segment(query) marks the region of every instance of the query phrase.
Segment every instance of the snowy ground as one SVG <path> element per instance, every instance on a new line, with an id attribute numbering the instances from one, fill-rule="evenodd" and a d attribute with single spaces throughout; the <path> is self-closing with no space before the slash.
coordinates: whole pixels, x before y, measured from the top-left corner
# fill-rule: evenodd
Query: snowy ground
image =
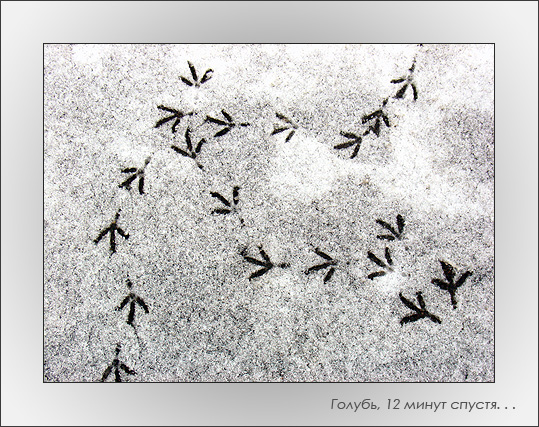
<path id="1" fill-rule="evenodd" d="M 493 45 L 45 45 L 45 202 L 44 365 L 45 381 L 99 381 L 114 358 L 116 345 L 121 343 L 120 360 L 137 374 L 121 374 L 124 381 L 494 381 L 494 152 Z M 378 109 L 389 96 L 385 110 L 391 126 L 365 136 L 355 159 L 350 158 L 353 148 L 338 150 L 333 147 L 349 140 L 340 131 L 359 134 L 368 129 L 361 117 Z M 455 282 L 466 271 L 473 272 L 456 292 L 457 306 L 453 308 L 449 293 L 432 283 L 432 279 L 446 280 L 440 260 L 455 267 Z M 416 292 L 422 291 L 428 311 L 440 318 L 440 325 L 426 318 L 401 325 L 400 320 L 414 312 L 401 301 L 399 293 L 417 305 Z M 111 255 L 107 235 L 97 246 L 93 241 L 121 208 L 118 224 L 129 236 L 128 241 L 117 235 L 117 252 Z M 135 292 L 148 304 L 148 315 L 138 306 L 133 327 L 126 323 L 129 308 L 114 310 L 128 293 L 128 276 Z M 123 168 L 142 167 L 150 156 L 145 172 L 145 194 L 118 187 L 129 175 L 121 172 Z M 385 231 L 375 220 L 379 218 L 396 227 L 397 214 L 406 221 L 402 238 L 387 242 L 376 237 Z M 237 209 L 227 215 L 212 214 L 212 209 L 225 207 L 209 192 L 218 192 L 231 200 L 233 186 L 240 187 Z M 413 76 L 419 98 L 414 102 L 410 86 L 402 99 L 392 98 L 403 84 L 390 81 L 406 75 L 415 58 Z M 194 143 L 206 139 L 195 161 L 172 150 L 171 145 L 186 148 L 185 133 L 188 126 Z M 155 129 L 156 122 L 167 115 L 158 104 L 195 114 L 182 118 L 173 135 L 170 121 Z M 325 261 L 313 249 L 318 248 L 338 261 L 331 279 L 323 283 L 327 269 L 305 274 L 306 269 Z M 260 277 L 248 279 L 259 267 L 246 261 L 243 255 L 260 259 L 260 245 L 276 266 Z M 215 138 L 222 125 L 205 122 L 206 115 L 223 120 L 223 108 L 237 122 L 249 122 Z M 386 275 L 369 279 L 371 272 L 385 270 L 368 258 L 369 251 L 382 260 L 387 246 L 394 266 Z M 199 78 L 211 67 L 213 77 L 198 87 L 185 85 L 178 77 L 192 78 L 187 61 L 195 65 Z M 272 135 L 273 128 L 285 124 L 275 113 L 288 117 L 298 127 L 289 142 L 285 142 L 289 130 Z"/>

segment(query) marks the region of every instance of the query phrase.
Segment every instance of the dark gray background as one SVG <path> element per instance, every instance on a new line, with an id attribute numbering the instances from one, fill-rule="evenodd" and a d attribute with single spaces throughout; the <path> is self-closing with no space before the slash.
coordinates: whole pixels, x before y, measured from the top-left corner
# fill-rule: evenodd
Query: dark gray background
<path id="1" fill-rule="evenodd" d="M 322 41 L 342 42 L 391 41 L 426 41 L 416 39 L 431 36 L 429 41 L 478 42 L 497 42 L 496 52 L 497 56 L 497 124 L 498 151 L 497 174 L 497 223 L 498 227 L 497 264 L 497 376 L 495 385 L 337 385 L 235 385 L 231 386 L 223 385 L 167 385 L 153 386 L 131 385 L 125 395 L 124 405 L 131 401 L 136 402 L 137 398 L 146 403 L 148 410 L 139 414 L 138 421 L 144 423 L 225 423 L 229 421 L 242 424 L 237 414 L 241 412 L 244 420 L 259 423 L 303 422 L 312 415 L 313 422 L 332 423 L 358 423 L 357 414 L 343 415 L 328 411 L 331 398 L 337 397 L 343 400 L 359 400 L 358 395 L 383 401 L 387 398 L 412 398 L 416 400 L 434 400 L 431 396 L 436 395 L 436 400 L 496 400 L 509 405 L 513 404 L 518 408 L 507 415 L 512 422 L 518 419 L 521 424 L 532 424 L 536 422 L 532 417 L 537 396 L 533 384 L 528 391 L 525 382 L 529 378 L 536 379 L 536 326 L 535 318 L 536 308 L 536 278 L 527 274 L 514 275 L 512 270 L 523 271 L 532 271 L 536 261 L 535 242 L 530 243 L 530 238 L 524 234 L 519 234 L 510 226 L 516 212 L 525 212 L 530 224 L 536 224 L 536 213 L 533 206 L 526 203 L 535 203 L 536 186 L 534 173 L 536 164 L 527 165 L 526 161 L 536 160 L 536 144 L 526 144 L 525 141 L 536 141 L 536 130 L 533 126 L 536 115 L 536 103 L 532 102 L 536 92 L 536 49 L 535 41 L 536 29 L 536 8 L 529 4 L 525 6 L 518 4 L 514 5 L 496 4 L 485 7 L 484 3 L 479 6 L 485 18 L 482 22 L 483 28 L 478 28 L 476 20 L 469 22 L 469 27 L 462 21 L 473 16 L 470 5 L 466 4 L 466 13 L 458 9 L 465 5 L 451 4 L 447 10 L 439 11 L 440 5 L 436 5 L 436 14 L 426 5 L 421 4 L 410 9 L 410 5 L 393 6 L 392 12 L 401 25 L 391 26 L 385 14 L 386 10 L 376 10 L 377 7 L 391 7 L 391 5 L 352 5 L 358 8 L 355 17 L 350 13 L 338 13 L 338 5 L 331 3 L 331 9 L 335 15 L 334 19 L 340 23 L 346 19 L 357 29 L 357 16 L 383 16 L 379 22 L 372 20 L 361 20 L 365 33 L 360 36 L 354 30 L 354 35 L 347 33 L 340 38 L 328 40 L 323 34 L 323 40 L 317 40 L 315 34 L 321 35 L 315 30 L 309 35 L 309 25 L 303 24 L 301 36 L 289 34 L 282 39 L 267 39 L 262 41 L 305 41 L 311 42 Z M 2 366 L 3 407 L 12 408 L 11 417 L 7 420 L 5 413 L 3 423 L 48 423 L 47 419 L 56 424 L 75 422 L 73 416 L 80 417 L 77 422 L 84 423 L 93 422 L 81 415 L 98 416 L 97 412 L 88 409 L 89 406 L 114 408 L 108 402 L 122 399 L 114 390 L 107 397 L 102 388 L 97 394 L 84 398 L 87 388 L 82 393 L 75 392 L 78 387 L 94 387 L 85 385 L 57 386 L 53 387 L 63 387 L 62 395 L 53 394 L 50 387 L 34 383 L 36 378 L 41 378 L 41 329 L 37 328 L 38 320 L 29 322 L 33 313 L 40 313 L 42 305 L 41 296 L 41 278 L 38 274 L 41 254 L 40 244 L 41 228 L 40 215 L 34 215 L 40 211 L 41 189 L 39 185 L 41 161 L 40 145 L 41 141 L 40 129 L 36 129 L 35 142 L 29 144 L 28 117 L 41 117 L 41 42 L 70 42 L 79 41 L 84 42 L 95 41 L 95 26 L 89 27 L 86 34 L 77 13 L 73 14 L 75 5 L 65 5 L 60 12 L 53 11 L 49 5 L 25 5 L 21 8 L 3 4 L 2 26 L 3 32 L 2 67 L 17 65 L 13 72 L 18 76 L 8 81 L 21 83 L 5 86 L 11 74 L 3 73 L 2 91 L 3 101 L 9 99 L 9 110 L 3 107 L 3 157 L 2 178 L 4 178 L 2 193 L 3 203 L 3 262 L 2 317 L 4 328 L 2 336 L 3 351 Z M 140 24 L 134 34 L 120 30 L 118 21 L 115 21 L 113 32 L 104 41 L 175 42 L 204 41 L 200 38 L 179 40 L 175 34 L 166 35 L 167 39 L 155 40 L 150 33 L 141 37 Z M 40 36 L 38 41 L 29 39 L 24 41 L 16 38 L 6 46 L 5 34 L 20 32 L 22 18 Z M 511 39 L 505 35 L 517 35 L 516 31 L 504 31 L 503 38 L 499 32 L 501 18 L 506 26 L 513 22 L 508 16 L 512 16 L 518 23 L 519 35 L 525 35 L 524 30 L 531 29 L 529 38 Z M 192 5 L 192 9 L 174 14 L 159 13 L 159 19 L 174 16 L 170 23 L 170 28 L 178 29 L 177 21 L 184 15 L 192 16 L 197 14 L 201 6 Z M 232 37 L 228 40 L 218 40 L 233 42 L 262 42 L 251 34 L 262 34 L 261 25 L 255 26 L 256 30 L 248 29 L 242 39 Z M 40 416 L 32 419 L 22 416 L 26 409 L 16 409 L 15 401 L 30 405 L 40 405 L 41 410 L 30 413 Z M 284 17 L 279 15 L 282 8 L 275 9 L 275 13 L 283 20 L 301 17 L 305 6 L 301 4 L 302 13 L 295 14 L 293 5 L 287 5 Z M 106 4 L 108 15 L 94 5 L 95 22 L 100 22 L 103 29 L 103 19 L 113 16 L 112 5 Z M 479 422 L 484 423 L 489 415 L 495 415 L 497 423 L 503 422 L 504 410 L 492 414 L 488 412 L 475 413 Z M 369 22 L 385 28 L 388 39 L 369 40 L 369 34 L 381 35 L 379 28 L 365 29 Z M 313 24 L 318 21 L 316 17 L 327 16 L 321 5 L 317 3 L 309 10 Z M 11 209 L 16 205 L 20 206 L 20 194 L 29 188 L 37 188 L 34 193 L 27 194 L 28 205 L 23 209 Z M 120 424 L 124 415 L 113 411 L 103 418 L 94 418 L 95 423 L 102 422 L 106 423 L 113 422 L 116 415 Z M 141 390 L 149 387 L 158 387 L 161 400 L 154 402 L 148 399 L 147 390 L 144 394 Z M 369 420 L 369 424 L 379 423 L 387 424 L 392 422 L 386 417 L 389 413 L 379 412 Z M 420 35 L 412 36 L 414 19 L 424 22 L 433 22 L 429 30 L 428 24 L 423 26 Z M 460 423 L 457 417 L 462 416 L 463 423 L 473 423 L 473 414 L 458 413 L 452 419 L 454 424 Z M 11 138 L 18 143 L 6 145 L 6 124 L 17 125 L 14 129 Z M 202 408 L 213 407 L 212 418 L 200 418 L 200 414 L 196 409 L 196 404 Z M 57 411 L 58 402 L 66 403 L 66 398 L 61 395 L 78 398 L 66 405 L 71 410 Z M 408 19 L 403 19 L 403 12 L 399 16 L 398 7 L 403 7 L 414 12 Z M 130 11 L 131 17 L 129 25 L 136 23 L 136 8 L 143 6 L 136 3 Z M 397 413 L 399 423 L 406 423 L 404 416 L 418 416 L 412 413 Z M 424 423 L 433 423 L 437 417 L 441 418 L 442 414 L 435 414 L 424 418 Z M 47 31 L 61 29 L 68 31 L 57 36 Z M 283 387 L 295 389 L 290 395 L 283 391 Z M 429 18 L 418 18 L 419 7 L 423 8 L 422 15 Z M 223 396 L 232 396 L 235 392 L 234 399 L 226 402 Z M 516 95 L 531 94 L 525 98 L 531 105 Z M 21 239 L 20 229 L 30 232 Z M 516 397 L 514 392 L 517 388 L 522 391 L 521 396 Z M 18 231 L 17 238 L 9 234 L 10 230 Z M 448 33 L 434 34 L 435 29 L 439 31 L 446 29 Z M 152 9 L 162 11 L 157 4 L 151 4 Z M 522 125 L 515 128 L 515 123 L 530 123 L 526 127 Z M 62 16 L 65 18 L 55 25 L 54 20 Z M 473 28 L 473 32 L 466 34 L 464 28 Z M 30 17 L 41 18 L 35 22 L 29 22 Z M 443 22 L 438 19 L 432 20 L 433 16 L 444 17 Z M 11 324 L 17 324 L 18 328 L 6 329 Z M 120 7 L 124 17 L 126 13 L 123 3 Z M 11 186 L 6 186 L 6 177 L 10 178 Z M 274 5 L 260 5 L 273 10 Z M 43 6 L 50 15 L 38 9 Z M 338 28 L 347 28 L 344 21 Z M 515 188 L 522 188 L 522 193 L 515 192 Z M 274 407 L 267 414 L 262 410 Z M 9 303 L 10 299 L 21 303 L 19 304 Z M 524 56 L 522 51 L 534 53 Z M 253 387 L 261 394 L 253 394 Z M 191 28 L 192 34 L 196 34 L 197 29 Z M 533 74 L 525 79 L 527 71 Z M 35 266 L 31 272 L 28 268 L 29 265 Z M 523 240 L 517 240 L 513 236 L 520 236 Z M 216 17 L 222 18 L 220 13 L 215 13 Z M 7 254 L 5 248 L 13 248 Z M 89 13 L 85 11 L 84 16 L 89 18 Z M 211 12 L 204 17 L 213 17 Z M 262 16 L 268 17 L 268 13 L 261 13 Z M 34 270 L 37 277 L 31 277 Z M 269 19 L 263 22 L 276 22 Z M 9 7 L 13 10 L 9 16 Z M 9 229 L 4 228 L 10 222 Z M 35 241 L 31 240 L 33 232 Z M 501 198 L 503 205 L 498 204 Z M 16 162 L 17 158 L 24 162 Z M 184 9 L 190 6 L 182 5 Z M 6 401 L 6 396 L 12 400 Z M 456 22 L 463 23 L 455 26 Z M 161 22 L 158 27 L 163 28 Z M 6 146 L 10 151 L 6 153 Z M 41 387 L 47 387 L 46 391 Z M 47 418 L 47 412 L 51 418 Z"/>

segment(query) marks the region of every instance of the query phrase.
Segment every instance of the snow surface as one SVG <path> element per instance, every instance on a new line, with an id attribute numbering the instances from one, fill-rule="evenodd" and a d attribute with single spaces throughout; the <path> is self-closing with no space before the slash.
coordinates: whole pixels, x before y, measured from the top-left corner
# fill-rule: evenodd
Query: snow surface
<path id="1" fill-rule="evenodd" d="M 122 344 L 119 360 L 137 372 L 123 381 L 373 381 L 485 382 L 494 380 L 494 45 L 45 45 L 45 179 L 44 186 L 45 214 L 44 352 L 45 382 L 98 381 L 114 357 L 117 342 Z M 364 138 L 356 159 L 349 159 L 352 149 L 337 150 L 332 147 L 347 140 L 339 132 L 363 133 L 362 116 L 374 111 L 401 86 L 390 81 L 405 74 L 414 60 L 418 99 L 414 102 L 409 89 L 403 99 L 390 98 L 386 108 L 391 126 Z M 453 310 L 449 294 L 431 283 L 432 278 L 444 279 L 440 259 L 454 265 L 458 276 L 468 270 L 473 273 L 456 293 L 458 306 Z M 443 321 L 440 325 L 425 319 L 400 326 L 400 319 L 413 313 L 399 300 L 399 292 L 415 303 L 417 291 L 422 291 L 428 309 Z M 149 315 L 136 308 L 136 330 L 126 323 L 128 309 L 114 310 L 129 292 L 126 283 L 128 276 L 134 285 L 132 290 L 149 304 Z M 147 156 L 152 158 L 145 171 L 145 194 L 117 187 L 126 177 L 122 168 L 142 167 Z M 111 255 L 107 236 L 97 245 L 92 242 L 120 209 L 118 225 L 131 235 L 127 241 L 117 235 L 117 252 Z M 184 134 L 188 125 L 195 141 L 207 140 L 196 160 L 205 168 L 171 150 L 170 145 L 185 146 Z M 275 267 L 259 278 L 247 279 L 258 267 L 243 260 L 242 252 L 259 259 L 260 244 L 275 264 L 288 263 L 289 267 Z M 403 239 L 389 242 L 376 239 L 385 230 L 375 222 L 378 218 L 394 225 L 397 213 L 406 221 Z M 306 275 L 304 270 L 323 261 L 313 250 L 318 248 L 339 261 L 332 279 L 324 283 L 325 270 Z M 220 126 L 203 121 L 207 115 L 222 119 L 221 109 L 249 127 L 235 127 L 223 137 L 213 137 Z M 213 191 L 231 199 L 233 185 L 241 187 L 237 211 L 225 216 L 211 213 L 223 205 L 209 194 Z M 183 118 L 175 135 L 171 131 L 171 122 L 155 129 L 156 122 L 165 116 L 158 104 L 195 114 Z M 369 280 L 368 274 L 381 269 L 366 256 L 369 250 L 382 260 L 388 246 L 395 266 L 387 275 Z M 178 76 L 191 78 L 187 61 L 193 62 L 200 77 L 210 67 L 214 76 L 198 88 L 185 85 Z M 270 135 L 275 126 L 284 124 L 275 115 L 281 113 L 298 125 L 293 138 L 285 143 L 286 132 Z"/>

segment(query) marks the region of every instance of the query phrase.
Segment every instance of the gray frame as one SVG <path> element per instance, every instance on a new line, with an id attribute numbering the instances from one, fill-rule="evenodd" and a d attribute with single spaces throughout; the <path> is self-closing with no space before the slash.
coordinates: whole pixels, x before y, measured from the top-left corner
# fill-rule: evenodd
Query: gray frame
<path id="1" fill-rule="evenodd" d="M 446 425 L 514 424 L 537 425 L 537 277 L 537 245 L 533 236 L 526 234 L 516 214 L 533 226 L 537 221 L 537 4 L 532 2 L 448 3 L 375 3 L 343 2 L 178 3 L 2 3 L 2 254 L 2 424 L 10 424 L 184 424 L 297 424 Z M 211 42 L 218 38 L 220 42 L 436 42 L 496 42 L 496 198 L 496 300 L 496 383 L 490 384 L 298 384 L 290 385 L 134 384 L 120 391 L 94 385 L 42 384 L 41 273 L 42 258 L 41 215 L 42 130 L 30 118 L 42 116 L 42 43 L 60 42 Z M 502 410 L 451 411 L 378 411 L 367 414 L 329 410 L 332 398 L 350 402 L 369 397 L 382 407 L 389 397 L 419 401 L 498 401 Z M 116 408 L 134 405 L 155 410 L 140 412 L 116 413 Z"/>

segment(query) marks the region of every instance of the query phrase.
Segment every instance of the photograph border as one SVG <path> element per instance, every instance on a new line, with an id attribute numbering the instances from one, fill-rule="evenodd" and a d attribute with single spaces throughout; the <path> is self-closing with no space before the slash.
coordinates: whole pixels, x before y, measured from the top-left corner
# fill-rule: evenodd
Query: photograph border
<path id="1" fill-rule="evenodd" d="M 521 229 L 520 224 L 537 224 L 537 2 L 308 2 L 205 2 L 7 2 L 2 2 L 2 320 L 2 425 L 250 425 L 448 425 L 538 425 L 537 362 L 537 241 L 530 231 Z M 43 281 L 43 186 L 38 184 L 43 175 L 42 124 L 30 120 L 43 114 L 43 43 L 213 43 L 217 40 L 224 43 L 392 43 L 495 43 L 496 56 L 496 161 L 495 165 L 496 245 L 496 362 L 494 383 L 358 383 L 269 383 L 214 384 L 210 383 L 131 383 L 120 391 L 93 383 L 59 384 L 43 383 L 42 285 Z M 498 402 L 500 410 L 382 411 L 359 412 L 331 409 L 332 399 L 348 402 L 370 399 L 383 408 L 388 398 L 422 402 Z"/>

